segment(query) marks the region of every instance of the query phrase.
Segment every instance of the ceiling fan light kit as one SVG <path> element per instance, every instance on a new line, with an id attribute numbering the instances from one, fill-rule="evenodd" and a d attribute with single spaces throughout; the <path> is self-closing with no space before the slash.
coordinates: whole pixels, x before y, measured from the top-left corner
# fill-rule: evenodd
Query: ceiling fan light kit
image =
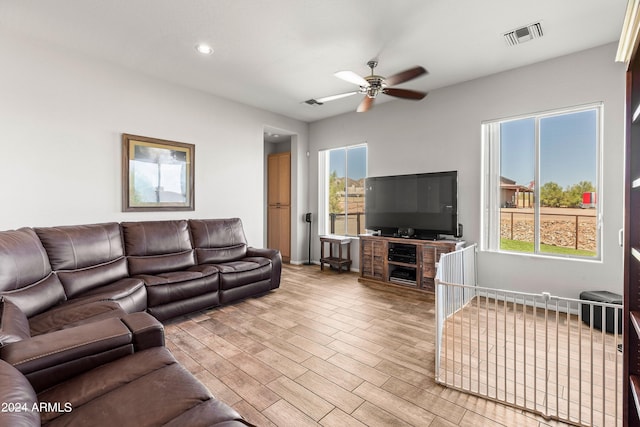
<path id="1" fill-rule="evenodd" d="M 334 74 L 336 77 L 359 86 L 359 90 L 315 99 L 310 99 L 303 102 L 310 105 L 323 105 L 323 103 L 350 96 L 357 94 L 364 94 L 364 98 L 356 109 L 357 112 L 367 112 L 373 105 L 375 98 L 381 93 L 399 98 L 414 100 L 422 100 L 428 93 L 412 90 L 395 88 L 389 87 L 406 82 L 428 73 L 426 69 L 420 66 L 417 66 L 399 73 L 386 77 L 374 74 L 374 70 L 378 63 L 376 60 L 371 60 L 367 64 L 371 71 L 370 75 L 362 77 L 351 71 L 339 71 Z"/>

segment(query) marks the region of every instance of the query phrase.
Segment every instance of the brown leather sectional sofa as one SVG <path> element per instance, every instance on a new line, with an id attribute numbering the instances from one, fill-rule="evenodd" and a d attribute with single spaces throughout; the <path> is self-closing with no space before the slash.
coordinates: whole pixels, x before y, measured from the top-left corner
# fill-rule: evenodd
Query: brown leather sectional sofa
<path id="1" fill-rule="evenodd" d="M 139 312 L 116 318 L 109 318 L 11 343 L 1 348 L 0 373 L 0 426 L 151 426 L 251 426 L 233 409 L 217 399 L 194 377 L 180 365 L 164 345 L 163 325 L 147 313 Z M 3 312 L 17 309 L 10 301 L 2 300 Z M 30 340 L 29 345 L 19 345 Z"/>
<path id="2" fill-rule="evenodd" d="M 279 286 L 282 261 L 278 250 L 248 247 L 240 219 L 148 221 L 18 229 L 0 233 L 0 378 L 0 402 L 30 402 L 34 399 L 44 405 L 63 402 L 73 407 L 71 411 L 35 411 L 16 411 L 15 407 L 0 408 L 0 425 L 12 425 L 11 417 L 20 416 L 39 418 L 32 424 L 63 425 L 99 425 L 207 425 L 243 423 L 237 413 L 212 397 L 200 383 L 181 367 L 164 347 L 163 327 L 159 321 L 267 292 Z"/>

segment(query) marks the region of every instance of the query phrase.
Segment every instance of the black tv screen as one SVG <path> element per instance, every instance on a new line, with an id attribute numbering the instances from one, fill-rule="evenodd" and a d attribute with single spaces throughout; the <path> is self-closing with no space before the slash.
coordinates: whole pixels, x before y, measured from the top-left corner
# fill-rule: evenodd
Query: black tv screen
<path id="1" fill-rule="evenodd" d="M 380 230 L 383 235 L 396 235 L 399 229 L 413 229 L 415 237 L 436 238 L 438 234 L 444 234 L 455 235 L 457 231 L 457 171 L 376 177 L 370 177 L 365 179 L 365 227 L 370 230 Z"/>

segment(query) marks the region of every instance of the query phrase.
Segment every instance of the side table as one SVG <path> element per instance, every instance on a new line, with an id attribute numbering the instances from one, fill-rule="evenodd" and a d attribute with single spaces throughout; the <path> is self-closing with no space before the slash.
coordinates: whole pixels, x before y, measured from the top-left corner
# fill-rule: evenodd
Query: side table
<path id="1" fill-rule="evenodd" d="M 320 235 L 321 249 L 321 255 L 320 262 L 321 270 L 323 270 L 325 263 L 338 269 L 339 274 L 342 272 L 342 266 L 346 267 L 346 271 L 349 271 L 351 264 L 350 249 L 351 237 L 339 235 Z M 329 256 L 325 258 L 325 243 L 329 243 Z M 334 245 L 338 247 L 338 257 L 334 256 Z M 346 258 L 343 258 L 343 247 L 346 251 Z"/>

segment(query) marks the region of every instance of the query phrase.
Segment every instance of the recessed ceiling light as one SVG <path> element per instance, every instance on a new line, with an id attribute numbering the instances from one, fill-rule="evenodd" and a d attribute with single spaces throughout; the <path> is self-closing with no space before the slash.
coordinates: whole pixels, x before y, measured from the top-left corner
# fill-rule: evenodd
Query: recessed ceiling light
<path id="1" fill-rule="evenodd" d="M 197 44 L 195 47 L 196 50 L 200 53 L 205 55 L 209 55 L 213 53 L 213 48 L 208 45 L 204 44 Z"/>

